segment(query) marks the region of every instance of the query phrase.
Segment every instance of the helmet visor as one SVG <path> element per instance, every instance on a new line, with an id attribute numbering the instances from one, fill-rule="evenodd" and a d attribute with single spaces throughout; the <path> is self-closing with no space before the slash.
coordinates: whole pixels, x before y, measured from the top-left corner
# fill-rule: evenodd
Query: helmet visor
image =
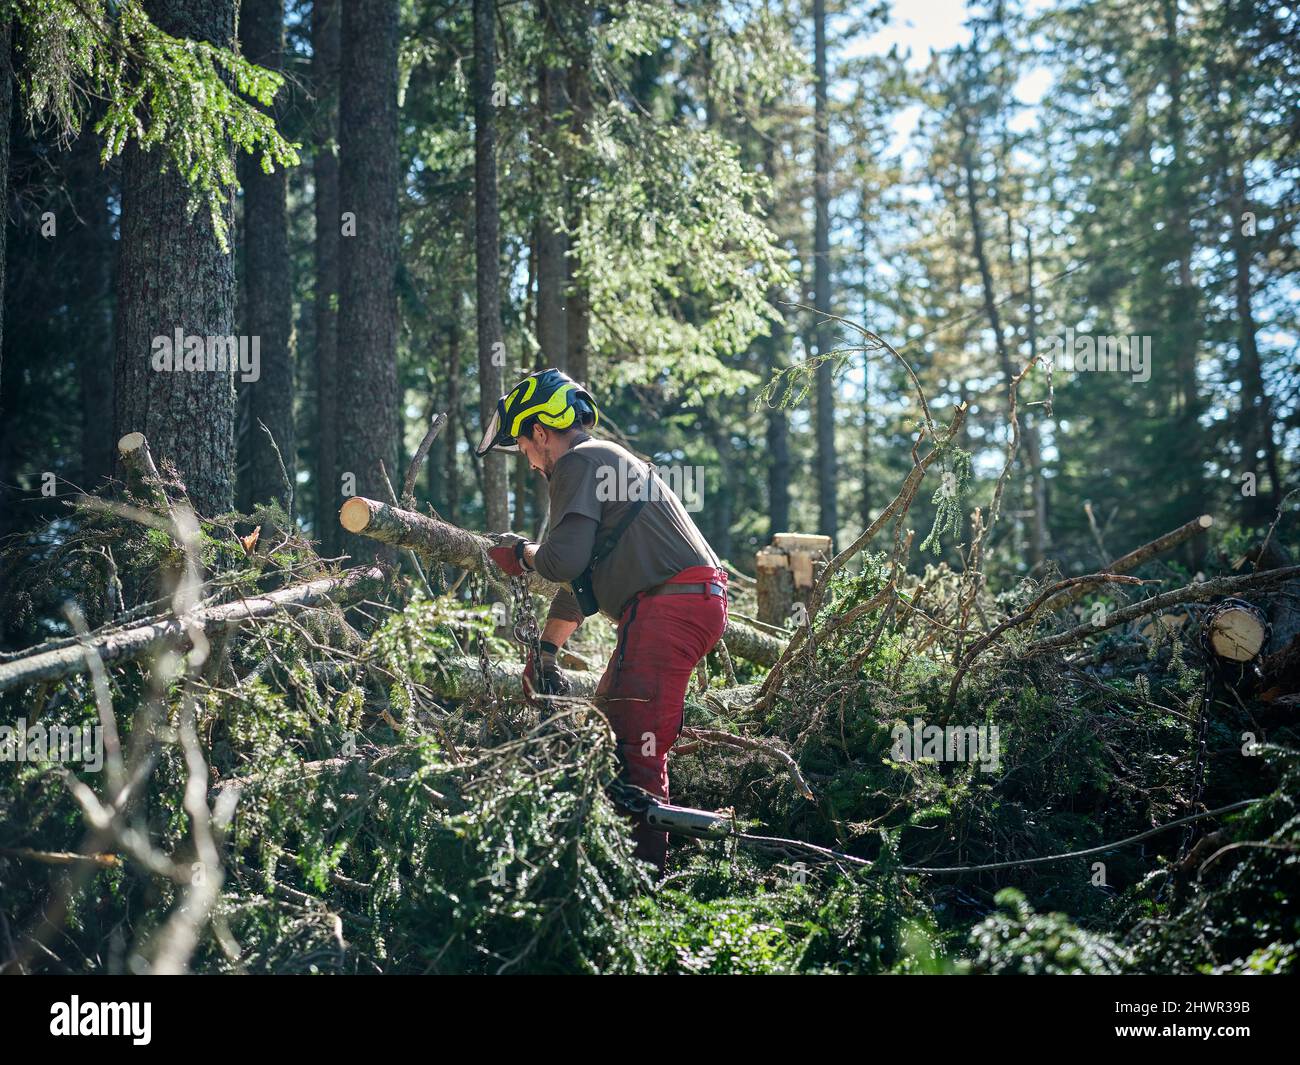
<path id="1" fill-rule="evenodd" d="M 518 447 L 513 438 L 504 435 L 501 426 L 501 402 L 499 401 L 492 413 L 476 451 L 478 457 L 483 457 L 493 450 L 518 451 Z"/>

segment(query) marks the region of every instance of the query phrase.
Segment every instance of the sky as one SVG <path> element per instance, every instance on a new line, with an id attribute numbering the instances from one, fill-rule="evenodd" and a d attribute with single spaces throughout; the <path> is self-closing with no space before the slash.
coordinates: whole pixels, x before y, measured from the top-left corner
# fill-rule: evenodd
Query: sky
<path id="1" fill-rule="evenodd" d="M 888 23 L 881 30 L 867 38 L 854 41 L 846 50 L 846 55 L 886 54 L 896 45 L 900 55 L 909 55 L 908 66 L 914 70 L 924 69 L 933 51 L 942 51 L 970 40 L 970 33 L 966 26 L 968 0 L 895 0 L 891 3 Z M 1016 116 L 1012 129 L 1027 127 L 1035 120 L 1034 106 L 1040 102 L 1050 83 L 1050 74 L 1045 68 L 1030 68 L 1018 81 L 1014 90 L 1017 98 L 1030 107 Z M 890 150 L 903 150 L 919 120 L 921 110 L 918 106 L 903 109 L 893 118 L 894 141 Z M 1050 0 L 1027 0 L 1023 9 L 1028 15 L 1036 14 L 1052 6 Z"/>

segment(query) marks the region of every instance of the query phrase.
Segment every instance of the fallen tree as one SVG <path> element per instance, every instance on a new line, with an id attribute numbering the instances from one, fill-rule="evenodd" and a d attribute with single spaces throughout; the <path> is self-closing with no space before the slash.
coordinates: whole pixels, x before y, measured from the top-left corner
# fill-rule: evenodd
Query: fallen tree
<path id="1" fill-rule="evenodd" d="M 383 572 L 375 566 L 283 588 L 263 595 L 198 609 L 185 619 L 172 616 L 159 617 L 131 627 L 91 635 L 87 640 L 42 651 L 38 648 L 26 656 L 0 664 L 0 692 L 19 686 L 73 675 L 88 670 L 94 657 L 105 663 L 134 660 L 164 646 L 180 646 L 185 642 L 187 626 L 200 625 L 209 634 L 223 627 L 333 603 L 343 604 L 360 599 L 382 587 Z"/>
<path id="2" fill-rule="evenodd" d="M 390 545 L 412 549 L 423 554 L 433 562 L 448 564 L 490 576 L 494 571 L 486 553 L 494 544 L 490 537 L 468 531 L 440 520 L 371 499 L 357 496 L 346 501 L 340 511 L 340 523 L 345 530 Z M 785 646 L 782 640 L 733 619 L 729 620 L 723 638 L 730 653 L 768 667 L 776 662 Z M 530 585 L 541 594 L 554 594 L 560 586 L 535 574 L 530 574 Z"/>
<path id="3" fill-rule="evenodd" d="M 1106 575 L 1127 574 L 1158 555 L 1163 554 L 1184 543 L 1195 536 L 1207 532 L 1214 523 L 1210 514 L 1203 514 L 1181 526 L 1117 558 L 1096 575 L 1056 594 L 1043 605 L 1043 609 L 1049 612 L 1071 604 L 1104 584 Z"/>

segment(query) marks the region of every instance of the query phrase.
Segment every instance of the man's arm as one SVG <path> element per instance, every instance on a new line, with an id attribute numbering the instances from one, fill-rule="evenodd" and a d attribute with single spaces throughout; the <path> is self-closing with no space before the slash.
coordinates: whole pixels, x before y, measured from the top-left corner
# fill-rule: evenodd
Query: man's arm
<path id="1" fill-rule="evenodd" d="M 523 563 L 527 568 L 536 570 L 542 577 L 559 584 L 568 584 L 586 569 L 594 550 L 598 521 L 581 514 L 573 513 L 564 517 L 541 544 L 529 544 L 523 548 Z"/>

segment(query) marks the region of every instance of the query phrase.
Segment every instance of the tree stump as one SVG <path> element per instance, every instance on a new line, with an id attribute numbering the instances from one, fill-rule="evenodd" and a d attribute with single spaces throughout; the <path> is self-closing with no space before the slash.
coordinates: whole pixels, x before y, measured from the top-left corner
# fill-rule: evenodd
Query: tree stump
<path id="1" fill-rule="evenodd" d="M 795 602 L 805 603 L 815 581 L 814 563 L 830 561 L 832 539 L 828 536 L 792 533 L 779 533 L 774 536 L 772 544 L 756 553 L 758 619 L 772 625 L 790 626 Z"/>

